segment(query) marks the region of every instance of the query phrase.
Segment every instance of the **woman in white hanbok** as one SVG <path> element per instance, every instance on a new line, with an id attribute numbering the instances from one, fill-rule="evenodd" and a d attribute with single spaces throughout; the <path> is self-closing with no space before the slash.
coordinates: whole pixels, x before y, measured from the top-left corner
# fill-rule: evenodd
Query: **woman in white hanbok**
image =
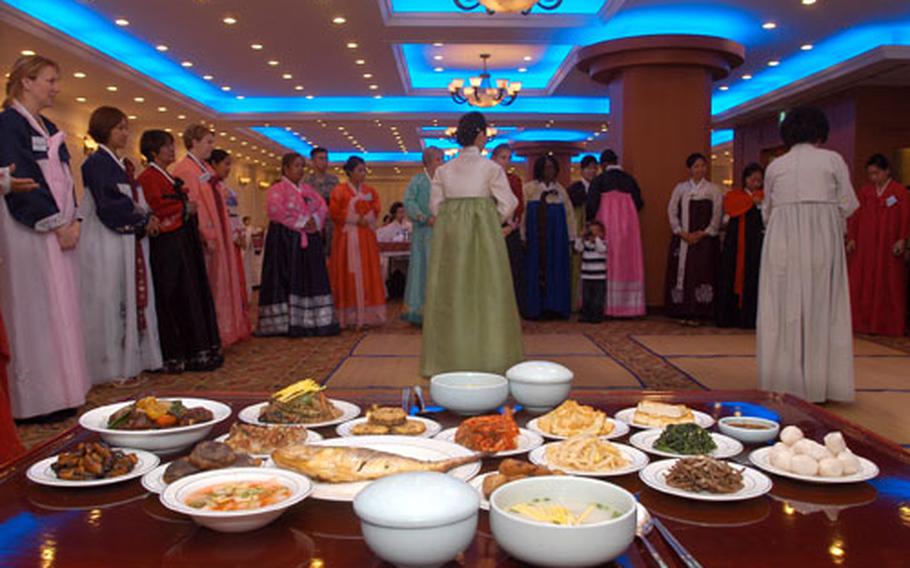
<path id="1" fill-rule="evenodd" d="M 112 107 L 99 107 L 90 118 L 89 133 L 99 144 L 99 148 L 83 164 L 82 171 L 85 193 L 80 212 L 84 219 L 79 247 L 81 302 L 86 358 L 92 382 L 96 384 L 136 377 L 144 370 L 159 369 L 162 365 L 147 235 L 157 235 L 158 221 L 151 213 L 140 186 L 133 179 L 124 161 L 115 153 L 125 148 L 129 137 L 129 128 L 126 114 Z"/>
<path id="2" fill-rule="evenodd" d="M 829 122 L 820 110 L 803 107 L 789 112 L 781 126 L 781 137 L 791 150 L 770 164 L 766 171 L 764 211 L 766 229 L 761 262 L 757 330 L 757 346 L 759 381 L 762 389 L 793 394 L 813 402 L 854 400 L 853 343 L 847 269 L 844 243 L 845 221 L 858 207 L 847 166 L 838 153 L 816 147 L 827 140 Z"/>

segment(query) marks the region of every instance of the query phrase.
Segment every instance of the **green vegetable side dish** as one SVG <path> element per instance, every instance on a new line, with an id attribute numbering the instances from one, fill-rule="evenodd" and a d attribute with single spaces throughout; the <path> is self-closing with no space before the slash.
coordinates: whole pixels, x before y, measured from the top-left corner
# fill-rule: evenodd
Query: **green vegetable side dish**
<path id="1" fill-rule="evenodd" d="M 695 424 L 688 424 L 668 425 L 653 445 L 655 449 L 666 452 L 684 455 L 703 455 L 710 454 L 717 447 L 709 432 Z"/>

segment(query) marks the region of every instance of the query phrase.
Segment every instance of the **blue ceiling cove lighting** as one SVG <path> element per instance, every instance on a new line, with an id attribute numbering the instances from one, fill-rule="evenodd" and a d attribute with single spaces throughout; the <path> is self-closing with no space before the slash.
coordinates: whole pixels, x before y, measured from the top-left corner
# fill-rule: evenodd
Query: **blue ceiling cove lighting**
<path id="1" fill-rule="evenodd" d="M 465 108 L 457 104 L 448 96 L 391 96 L 378 99 L 370 97 L 317 97 L 311 100 L 300 97 L 252 97 L 241 100 L 231 99 L 220 102 L 218 110 L 227 114 L 242 113 L 331 113 L 338 114 L 403 113 L 425 113 L 434 117 L 448 112 L 459 116 L 465 112 Z M 604 115 L 610 113 L 610 104 L 608 98 L 590 97 L 523 97 L 508 107 L 497 106 L 483 109 L 484 114 L 565 115 L 581 114 Z"/>
<path id="2" fill-rule="evenodd" d="M 422 161 L 422 154 L 417 152 L 356 152 L 329 150 L 329 157 L 332 163 L 341 163 L 347 160 L 349 156 L 358 156 L 364 159 L 367 163 L 391 162 L 408 163 Z M 270 126 L 253 126 L 252 130 L 266 137 L 291 151 L 296 152 L 304 156 L 308 156 L 313 147 L 292 133 L 280 127 Z"/>
<path id="3" fill-rule="evenodd" d="M 411 89 L 445 89 L 453 79 L 466 79 L 480 74 L 481 62 L 479 58 L 469 68 L 444 66 L 445 70 L 439 73 L 433 70 L 440 64 L 431 58 L 437 53 L 430 44 L 401 44 L 400 47 L 411 83 Z M 497 78 L 505 78 L 511 81 L 520 81 L 525 89 L 545 89 L 572 50 L 572 45 L 549 45 L 538 60 L 530 65 L 518 65 L 527 68 L 526 72 L 520 73 L 515 69 L 498 68 L 495 56 L 490 58 L 491 66 L 490 71 L 494 85 Z"/>
<path id="4" fill-rule="evenodd" d="M 511 137 L 511 141 L 516 142 L 532 142 L 545 141 L 568 142 L 580 142 L 584 141 L 590 136 L 590 132 L 584 131 L 557 129 L 547 128 L 549 129 L 527 129 Z"/>
<path id="5" fill-rule="evenodd" d="M 734 137 L 734 131 L 731 129 L 725 129 L 721 130 L 712 130 L 711 135 L 711 145 L 715 146 L 727 143 L 732 142 Z"/>
<path id="6" fill-rule="evenodd" d="M 305 156 L 308 156 L 313 147 L 304 141 L 299 137 L 283 128 L 277 127 L 254 126 L 250 129 L 264 136 L 292 151 Z"/>
<path id="7" fill-rule="evenodd" d="M 464 11 L 456 6 L 452 0 L 389 0 L 393 13 L 411 14 L 416 13 L 451 14 L 464 15 Z M 592 15 L 598 14 L 609 2 L 609 0 L 565 0 L 562 5 L 553 10 L 542 11 L 538 9 L 532 9 L 531 14 Z M 485 8 L 479 7 L 473 11 L 480 14 L 485 13 Z"/>
<path id="8" fill-rule="evenodd" d="M 750 80 L 741 80 L 731 85 L 728 91 L 715 93 L 712 100 L 712 114 L 719 114 L 819 72 L 882 46 L 910 46 L 910 20 L 854 27 L 815 44 L 812 50 L 799 52 L 790 57 L 784 58 L 778 66 L 769 68 L 757 74 Z"/>

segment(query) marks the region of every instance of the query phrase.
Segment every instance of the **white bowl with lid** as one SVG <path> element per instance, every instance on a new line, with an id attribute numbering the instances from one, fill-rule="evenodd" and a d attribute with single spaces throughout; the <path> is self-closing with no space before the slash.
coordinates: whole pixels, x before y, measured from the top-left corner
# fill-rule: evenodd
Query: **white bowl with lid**
<path id="1" fill-rule="evenodd" d="M 456 414 L 469 416 L 476 415 L 495 410 L 507 400 L 509 393 L 509 383 L 503 376 L 494 374 L 478 372 L 463 372 L 459 371 L 440 374 L 431 377 L 430 392 L 433 402 Z"/>
<path id="2" fill-rule="evenodd" d="M 361 522 L 362 533 L 370 550 L 380 558 L 401 568 L 427 568 L 440 566 L 452 560 L 471 545 L 476 531 L 480 501 L 478 493 L 468 484 L 445 474 L 432 472 L 416 472 L 389 476 L 373 482 L 356 496 L 353 503 L 354 510 Z"/>
<path id="3" fill-rule="evenodd" d="M 547 361 L 525 361 L 512 367 L 506 372 L 506 376 L 511 394 L 529 413 L 540 414 L 553 409 L 565 400 L 568 396 L 574 376 L 571 370 L 560 364 Z"/>

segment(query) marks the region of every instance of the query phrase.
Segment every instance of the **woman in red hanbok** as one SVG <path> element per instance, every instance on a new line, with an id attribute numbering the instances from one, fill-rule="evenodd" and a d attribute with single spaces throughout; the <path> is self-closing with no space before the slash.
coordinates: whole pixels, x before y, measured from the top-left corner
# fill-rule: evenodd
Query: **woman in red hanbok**
<path id="1" fill-rule="evenodd" d="M 378 217 L 382 211 L 378 193 L 364 183 L 367 171 L 364 160 L 352 155 L 344 165 L 344 170 L 348 177 L 348 182 L 340 184 L 332 190 L 329 205 L 329 213 L 334 226 L 329 271 L 331 285 L 340 327 L 379 325 L 386 322 L 385 290 L 381 275 L 378 244 L 375 232 Z"/>
<path id="2" fill-rule="evenodd" d="M 907 269 L 904 262 L 905 243 L 910 235 L 910 200 L 906 189 L 892 179 L 887 158 L 877 153 L 867 161 L 868 183 L 858 191 L 860 207 L 848 220 L 848 236 L 847 245 L 853 331 L 861 333 L 902 336 L 905 331 Z"/>

